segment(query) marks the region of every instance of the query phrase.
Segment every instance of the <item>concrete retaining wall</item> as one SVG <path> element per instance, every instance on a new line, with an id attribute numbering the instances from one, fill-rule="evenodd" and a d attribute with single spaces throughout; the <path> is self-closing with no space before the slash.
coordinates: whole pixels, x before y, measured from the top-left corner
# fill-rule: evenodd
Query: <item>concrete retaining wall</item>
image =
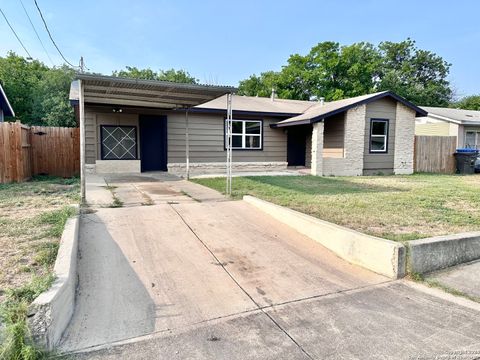
<path id="1" fill-rule="evenodd" d="M 67 220 L 62 236 L 58 253 L 54 268 L 54 272 L 56 279 L 50 289 L 42 294 L 34 300 L 29 309 L 28 320 L 28 324 L 34 340 L 37 344 L 47 349 L 52 350 L 58 343 L 72 316 L 74 309 L 75 294 L 77 282 L 77 259 L 78 245 L 79 215 Z"/>
<path id="2" fill-rule="evenodd" d="M 480 259 L 480 232 L 466 233 L 435 237 L 410 241 L 408 242 L 409 250 L 408 269 L 410 272 L 423 274 L 478 259 Z"/>
<path id="3" fill-rule="evenodd" d="M 359 265 L 375 272 L 395 279 L 405 276 L 406 250 L 402 244 L 395 242 L 363 234 L 359 232 L 336 225 L 290 209 L 276 205 L 266 201 L 250 196 L 246 196 L 242 199 L 301 233 L 318 242 L 335 253 L 340 257 L 354 264 Z"/>

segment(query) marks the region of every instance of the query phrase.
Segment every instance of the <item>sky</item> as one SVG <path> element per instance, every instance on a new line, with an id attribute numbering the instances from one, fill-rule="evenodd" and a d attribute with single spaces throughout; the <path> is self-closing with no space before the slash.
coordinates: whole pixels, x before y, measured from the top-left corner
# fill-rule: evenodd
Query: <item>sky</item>
<path id="1" fill-rule="evenodd" d="M 121 69 L 128 65 L 140 68 L 165 69 L 184 69 L 204 83 L 237 86 L 239 81 L 267 70 L 279 70 L 292 53 L 306 54 L 316 44 L 323 41 L 335 41 L 345 45 L 365 41 L 377 44 L 382 41 L 402 41 L 409 37 L 417 42 L 417 47 L 437 53 L 452 65 L 449 78 L 457 97 L 480 93 L 480 0 L 412 0 L 390 1 L 368 0 L 318 1 L 248 0 L 235 1 L 193 0 L 129 0 L 37 0 L 54 39 L 65 56 L 71 63 L 78 64 L 80 56 L 84 57 L 86 65 L 91 71 L 110 75 L 113 70 Z M 54 64 L 59 65 L 63 62 L 48 37 L 37 11 L 33 0 L 1 0 L 0 7 L 32 56 L 52 65 L 35 34 L 21 5 L 22 1 L 26 8 Z M 26 54 L 0 15 L 0 57 L 11 49 L 22 56 Z"/>

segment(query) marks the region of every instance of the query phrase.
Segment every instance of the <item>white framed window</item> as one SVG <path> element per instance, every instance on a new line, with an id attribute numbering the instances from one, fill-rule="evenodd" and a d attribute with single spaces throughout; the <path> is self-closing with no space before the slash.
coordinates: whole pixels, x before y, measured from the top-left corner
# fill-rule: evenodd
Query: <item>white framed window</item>
<path id="1" fill-rule="evenodd" d="M 389 119 L 371 119 L 370 126 L 370 153 L 388 153 L 388 143 Z"/>
<path id="2" fill-rule="evenodd" d="M 232 119 L 232 149 L 241 150 L 262 150 L 263 121 L 259 120 L 246 120 Z M 227 136 L 227 120 L 225 120 L 224 135 L 225 133 L 225 148 L 228 141 Z"/>
<path id="3" fill-rule="evenodd" d="M 465 148 L 478 149 L 480 149 L 480 131 L 466 131 L 465 136 Z"/>

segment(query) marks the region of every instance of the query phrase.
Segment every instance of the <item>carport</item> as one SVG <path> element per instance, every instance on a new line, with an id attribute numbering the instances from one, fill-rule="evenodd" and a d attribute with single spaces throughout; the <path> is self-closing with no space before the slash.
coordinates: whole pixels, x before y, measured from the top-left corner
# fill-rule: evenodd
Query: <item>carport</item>
<path id="1" fill-rule="evenodd" d="M 88 74 L 78 74 L 71 87 L 70 98 L 78 116 L 80 129 L 82 200 L 85 200 L 85 158 L 93 152 L 100 154 L 99 164 L 106 170 L 129 172 L 148 171 L 167 171 L 167 116 L 162 111 L 183 113 L 185 117 L 185 134 L 186 178 L 189 174 L 189 125 L 188 114 L 190 108 L 235 91 L 234 87 L 177 83 L 165 81 L 120 78 L 118 77 Z M 96 110 L 95 118 L 86 115 L 85 109 L 86 105 Z M 137 116 L 134 121 L 124 115 L 121 122 L 111 117 L 129 114 Z M 231 96 L 228 96 L 229 102 L 226 107 L 231 108 Z M 106 119 L 101 122 L 99 118 Z"/>

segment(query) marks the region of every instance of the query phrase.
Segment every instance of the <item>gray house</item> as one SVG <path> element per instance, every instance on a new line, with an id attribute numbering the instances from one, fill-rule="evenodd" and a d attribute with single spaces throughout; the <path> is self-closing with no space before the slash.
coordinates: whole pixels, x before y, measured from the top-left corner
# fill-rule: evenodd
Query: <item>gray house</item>
<path id="1" fill-rule="evenodd" d="M 390 174 L 408 174 L 413 172 L 413 150 L 416 116 L 426 116 L 427 112 L 391 92 L 381 92 L 328 103 L 241 96 L 233 96 L 233 171 L 283 170 L 290 166 L 310 168 L 313 175 L 362 175 L 379 173 Z M 85 128 L 86 162 L 89 170 L 99 173 L 112 172 L 166 171 L 183 176 L 189 167 L 189 174 L 224 173 L 226 165 L 225 127 L 228 93 L 234 92 L 234 88 L 169 83 L 157 81 L 136 80 L 94 75 L 78 75 L 81 85 L 77 82 L 72 83 L 71 100 L 76 107 L 83 96 Z"/>
<path id="2" fill-rule="evenodd" d="M 421 107 L 428 112 L 428 116 L 416 118 L 416 125 L 415 134 L 429 136 L 457 136 L 457 148 L 467 148 L 480 149 L 480 111 L 469 110 L 449 108 L 431 107 Z"/>
<path id="3" fill-rule="evenodd" d="M 0 85 L 0 122 L 3 122 L 5 116 L 15 116 L 14 110 L 11 106 L 2 86 Z"/>

